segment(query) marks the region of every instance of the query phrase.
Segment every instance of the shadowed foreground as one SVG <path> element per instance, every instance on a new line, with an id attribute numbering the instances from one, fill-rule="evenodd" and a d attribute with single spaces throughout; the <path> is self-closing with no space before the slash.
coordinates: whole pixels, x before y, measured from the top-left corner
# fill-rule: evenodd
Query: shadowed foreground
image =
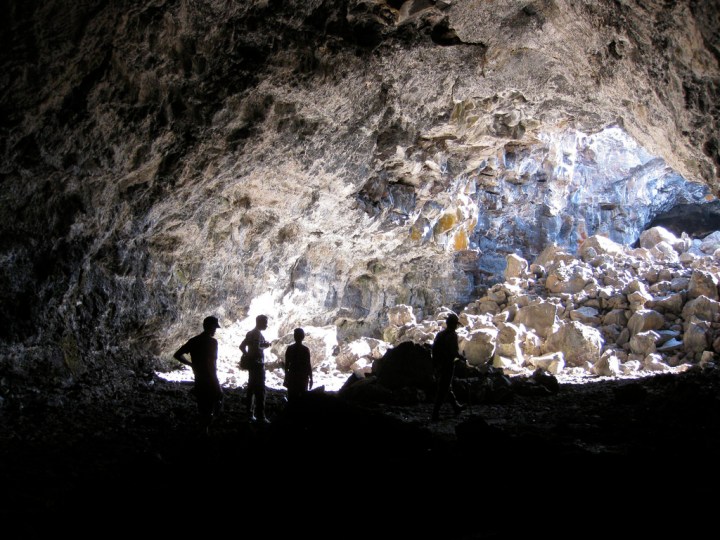
<path id="1" fill-rule="evenodd" d="M 82 407 L 68 399 L 63 408 L 30 404 L 21 410 L 6 410 L 2 420 L 2 529 L 14 531 L 8 538 L 37 538 L 70 533 L 81 538 L 157 534 L 163 537 L 186 538 L 213 533 L 240 537 L 262 529 L 268 538 L 301 535 L 328 538 L 509 538 L 534 536 L 581 537 L 600 531 L 619 534 L 675 530 L 690 535 L 709 522 L 720 437 L 717 370 L 628 382 L 562 386 L 555 396 L 516 396 L 504 403 L 473 405 L 458 418 L 448 415 L 430 424 L 431 403 L 409 406 L 355 406 L 330 393 L 312 395 L 287 407 L 280 392 L 269 392 L 270 426 L 247 424 L 241 389 L 226 390 L 225 409 L 207 439 L 201 436 L 188 386 L 158 381 L 132 395 Z"/>

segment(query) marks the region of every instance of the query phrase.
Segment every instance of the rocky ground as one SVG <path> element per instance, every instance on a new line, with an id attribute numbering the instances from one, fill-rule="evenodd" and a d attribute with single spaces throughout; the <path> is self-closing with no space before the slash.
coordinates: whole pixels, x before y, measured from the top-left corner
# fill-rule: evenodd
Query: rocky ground
<path id="1" fill-rule="evenodd" d="M 555 536 L 569 537 L 591 524 L 594 530 L 650 531 L 678 527 L 687 533 L 704 524 L 713 500 L 702 494 L 712 488 L 716 474 L 714 462 L 720 448 L 720 370 L 710 367 L 679 374 L 662 374 L 633 381 L 604 381 L 580 385 L 561 384 L 554 394 L 515 390 L 494 403 L 473 403 L 457 418 L 447 409 L 440 422 L 430 423 L 431 403 L 404 405 L 353 405 L 332 392 L 313 394 L 294 408 L 285 404 L 282 390 L 269 392 L 270 426 L 248 424 L 241 389 L 226 389 L 225 410 L 206 439 L 199 432 L 189 385 L 157 379 L 132 394 L 86 404 L 70 392 L 62 408 L 40 399 L 21 410 L 3 410 L 0 467 L 3 489 L 0 521 L 7 538 L 45 538 L 49 534 L 72 533 L 75 537 L 124 535 L 137 532 L 188 537 L 203 533 L 231 533 L 240 536 L 249 528 L 262 528 L 268 537 L 293 535 L 296 527 L 310 535 L 336 538 L 371 537 L 513 538 L 551 528 Z"/>

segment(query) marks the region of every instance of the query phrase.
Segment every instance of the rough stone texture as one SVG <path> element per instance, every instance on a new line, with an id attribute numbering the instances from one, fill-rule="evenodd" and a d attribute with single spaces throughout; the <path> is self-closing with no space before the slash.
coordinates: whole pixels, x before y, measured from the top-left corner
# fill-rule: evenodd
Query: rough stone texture
<path id="1" fill-rule="evenodd" d="M 247 1 L 50 2 L 9 2 L 2 20 L 0 123 L 2 162 L 0 336 L 6 385 L 33 375 L 62 385 L 86 377 L 144 377 L 197 329 L 203 317 L 214 312 L 228 328 L 262 311 L 271 315 L 277 336 L 299 325 L 337 325 L 340 340 L 379 334 L 390 306 L 410 304 L 420 320 L 443 305 L 462 306 L 502 275 L 506 253 L 517 252 L 529 261 L 553 241 L 572 255 L 587 237 L 601 233 L 620 243 L 633 243 L 653 216 L 680 203 L 698 203 L 717 190 L 719 113 L 718 18 L 712 2 L 517 1 L 393 2 L 374 0 Z"/>
<path id="2" fill-rule="evenodd" d="M 571 366 L 582 366 L 587 362 L 594 364 L 600 357 L 604 340 L 598 330 L 575 321 L 561 325 L 558 331 L 549 336 L 545 346 L 546 353 L 557 352 L 562 352 L 566 363 Z"/>

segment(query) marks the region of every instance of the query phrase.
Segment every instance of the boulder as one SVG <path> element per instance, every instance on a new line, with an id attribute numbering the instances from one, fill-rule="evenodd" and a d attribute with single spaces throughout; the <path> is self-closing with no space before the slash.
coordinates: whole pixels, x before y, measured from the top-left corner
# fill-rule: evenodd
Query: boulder
<path id="1" fill-rule="evenodd" d="M 498 332 L 498 330 L 493 328 L 484 328 L 474 331 L 464 336 L 459 337 L 460 352 L 464 355 L 470 365 L 484 365 L 491 361 L 495 354 Z"/>
<path id="2" fill-rule="evenodd" d="M 665 319 L 663 315 L 654 310 L 647 309 L 643 309 L 637 311 L 633 314 L 628 322 L 628 328 L 632 335 L 650 330 L 657 330 L 662 329 L 665 324 Z"/>
<path id="3" fill-rule="evenodd" d="M 406 324 L 414 324 L 417 322 L 411 306 L 402 304 L 389 308 L 387 313 L 389 324 L 392 326 L 402 326 Z"/>
<path id="4" fill-rule="evenodd" d="M 701 352 L 709 348 L 710 344 L 709 336 L 710 324 L 704 321 L 694 319 L 693 321 L 689 322 L 683 336 L 683 343 L 685 351 L 693 354 Z"/>
<path id="5" fill-rule="evenodd" d="M 650 251 L 650 253 L 655 261 L 669 264 L 678 263 L 679 261 L 679 257 L 677 252 L 670 243 L 663 241 L 655 245 Z"/>
<path id="6" fill-rule="evenodd" d="M 691 320 L 693 317 L 705 321 L 713 322 L 717 320 L 720 312 L 720 302 L 711 299 L 705 296 L 701 296 L 686 303 L 682 311 L 682 317 L 686 322 Z"/>
<path id="7" fill-rule="evenodd" d="M 593 365 L 593 373 L 599 376 L 615 377 L 621 374 L 620 361 L 614 354 L 603 354 L 599 360 Z"/>
<path id="8" fill-rule="evenodd" d="M 623 256 L 625 251 L 625 247 L 604 236 L 598 235 L 592 235 L 584 241 L 580 250 L 580 254 L 584 260 L 587 260 L 594 250 L 593 257 L 606 255 L 615 256 Z"/>
<path id="9" fill-rule="evenodd" d="M 705 296 L 713 300 L 718 300 L 718 279 L 716 275 L 710 272 L 699 270 L 694 270 L 690 278 L 688 286 L 687 295 L 688 299 L 694 299 L 700 296 Z"/>
<path id="10" fill-rule="evenodd" d="M 663 361 L 662 355 L 654 353 L 647 355 L 643 362 L 643 369 L 648 371 L 663 372 L 671 371 L 671 367 Z"/>
<path id="11" fill-rule="evenodd" d="M 570 319 L 574 321 L 578 321 L 584 324 L 591 325 L 598 325 L 602 322 L 599 317 L 599 311 L 594 308 L 586 306 L 570 311 Z"/>
<path id="12" fill-rule="evenodd" d="M 546 280 L 546 288 L 553 293 L 562 293 L 575 294 L 581 292 L 587 285 L 593 281 L 593 276 L 592 272 L 588 267 L 577 264 L 569 266 L 558 266 L 550 272 Z"/>
<path id="13" fill-rule="evenodd" d="M 716 250 L 720 249 L 720 231 L 716 231 L 704 237 L 701 242 L 699 247 L 702 252 L 708 254 L 713 254 Z"/>
<path id="14" fill-rule="evenodd" d="M 408 386 L 431 392 L 434 384 L 434 374 L 430 347 L 406 341 L 387 351 L 383 357 L 373 362 L 372 371 L 382 386 L 392 390 Z"/>
<path id="15" fill-rule="evenodd" d="M 645 356 L 656 352 L 656 342 L 660 339 L 660 335 L 653 331 L 647 331 L 638 333 L 632 336 L 629 343 L 630 349 L 633 353 Z"/>
<path id="16" fill-rule="evenodd" d="M 536 334 L 542 338 L 545 338 L 553 332 L 554 327 L 558 321 L 557 312 L 558 314 L 558 305 L 548 302 L 538 302 L 519 309 L 513 320 L 516 325 L 522 324 L 527 327 L 533 329 Z"/>
<path id="17" fill-rule="evenodd" d="M 680 314 L 682 310 L 685 301 L 682 293 L 676 293 L 661 297 L 647 303 L 647 307 L 651 308 L 663 313 Z"/>
<path id="18" fill-rule="evenodd" d="M 607 325 L 618 325 L 623 326 L 627 325 L 628 320 L 625 309 L 613 309 L 604 315 L 602 320 L 602 324 Z"/>
<path id="19" fill-rule="evenodd" d="M 350 369 L 353 364 L 364 358 L 371 361 L 378 358 L 382 357 L 390 346 L 390 344 L 380 340 L 366 337 L 362 337 L 342 345 L 336 358 L 337 367 L 341 370 L 345 370 Z"/>
<path id="20" fill-rule="evenodd" d="M 639 244 L 641 248 L 651 249 L 662 242 L 666 242 L 671 246 L 680 240 L 673 234 L 673 233 L 662 227 L 656 226 L 643 231 L 640 235 Z"/>
<path id="21" fill-rule="evenodd" d="M 604 341 L 599 330 L 576 321 L 571 321 L 560 326 L 558 330 L 549 336 L 543 348 L 546 353 L 555 352 L 562 352 L 566 363 L 570 366 L 581 366 L 585 363 L 595 364 L 600 357 Z"/>
<path id="22" fill-rule="evenodd" d="M 504 275 L 506 281 L 512 278 L 523 278 L 527 276 L 528 266 L 527 260 L 515 254 L 510 254 L 506 256 L 506 267 Z"/>
<path id="23" fill-rule="evenodd" d="M 563 370 L 565 363 L 564 357 L 562 352 L 556 352 L 545 355 L 528 357 L 527 363 L 532 366 L 543 370 L 553 374 L 556 374 Z"/>

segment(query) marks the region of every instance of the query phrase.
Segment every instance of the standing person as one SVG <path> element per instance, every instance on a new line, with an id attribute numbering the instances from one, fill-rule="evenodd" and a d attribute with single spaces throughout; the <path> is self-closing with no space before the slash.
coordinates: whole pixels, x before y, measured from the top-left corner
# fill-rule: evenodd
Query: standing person
<path id="1" fill-rule="evenodd" d="M 246 400 L 250 415 L 250 421 L 258 421 L 265 423 L 270 423 L 265 414 L 265 382 L 264 349 L 268 348 L 271 344 L 267 342 L 261 332 L 267 329 L 268 323 L 268 317 L 264 315 L 257 315 L 255 328 L 248 333 L 239 347 L 242 353 L 250 356 L 250 365 L 248 371 L 248 380 Z"/>
<path id="2" fill-rule="evenodd" d="M 312 369 L 309 348 L 302 344 L 305 334 L 303 328 L 295 328 L 294 335 L 295 343 L 291 345 L 286 349 L 285 358 L 285 379 L 284 383 L 288 390 L 288 400 L 291 402 L 302 395 L 311 388 L 313 383 L 312 374 Z"/>
<path id="3" fill-rule="evenodd" d="M 432 346 L 432 354 L 437 382 L 437 391 L 432 418 L 433 422 L 438 420 L 440 408 L 445 401 L 449 400 L 457 417 L 465 407 L 458 402 L 452 389 L 452 383 L 456 359 L 462 357 L 459 351 L 456 329 L 459 325 L 459 320 L 456 314 L 450 314 L 446 319 L 446 328 L 437 334 Z"/>
<path id="4" fill-rule="evenodd" d="M 220 326 L 217 317 L 210 316 L 203 319 L 203 332 L 187 341 L 182 347 L 175 352 L 174 357 L 180 362 L 191 367 L 194 374 L 195 385 L 193 391 L 197 400 L 199 416 L 205 433 L 209 435 L 209 427 L 219 410 L 222 399 L 222 391 L 217 376 L 217 361 L 218 343 L 214 336 L 216 331 Z M 191 361 L 184 356 L 189 353 Z"/>

